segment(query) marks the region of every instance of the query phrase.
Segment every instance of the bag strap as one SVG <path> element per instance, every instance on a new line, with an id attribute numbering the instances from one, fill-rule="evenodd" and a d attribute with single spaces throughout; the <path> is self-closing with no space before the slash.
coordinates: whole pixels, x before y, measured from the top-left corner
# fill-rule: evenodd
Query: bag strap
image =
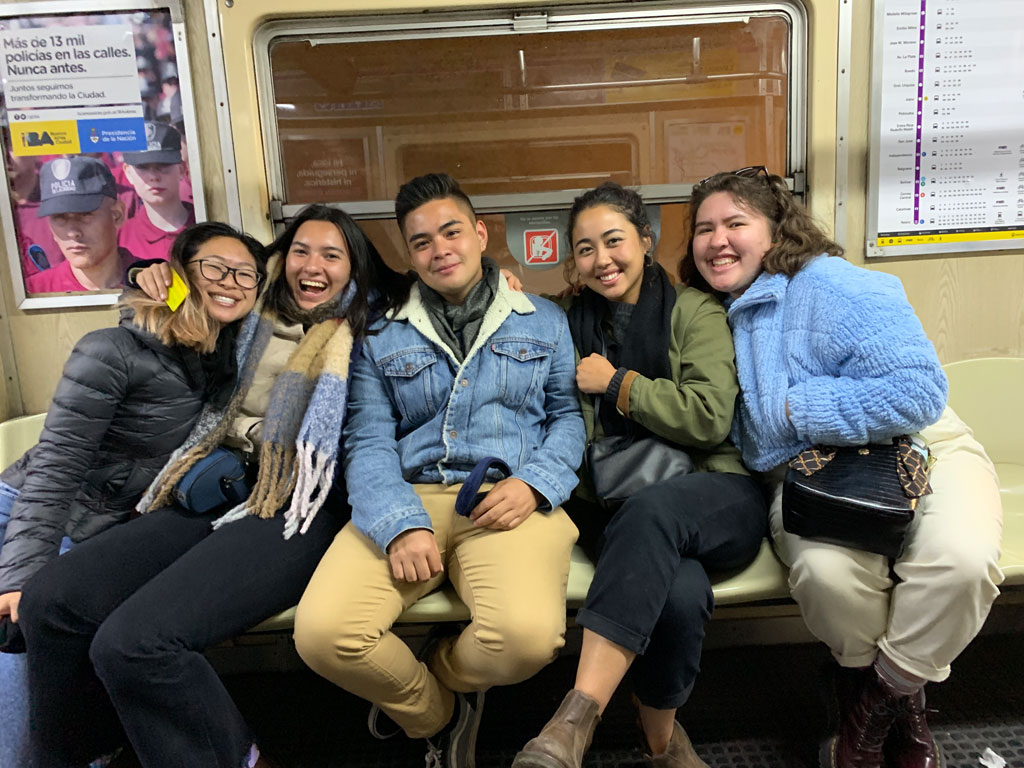
<path id="1" fill-rule="evenodd" d="M 491 468 L 497 468 L 506 478 L 512 475 L 512 471 L 508 464 L 500 458 L 494 457 L 485 457 L 476 464 L 460 489 L 456 499 L 455 510 L 458 515 L 468 517 L 471 512 L 487 493 L 478 491 L 480 486 L 484 481 L 487 473 Z"/>

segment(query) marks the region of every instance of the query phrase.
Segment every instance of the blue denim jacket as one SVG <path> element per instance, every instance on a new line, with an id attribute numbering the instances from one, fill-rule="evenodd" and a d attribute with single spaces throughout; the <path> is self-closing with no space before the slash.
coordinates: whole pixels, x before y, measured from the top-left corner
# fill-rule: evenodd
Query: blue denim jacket
<path id="1" fill-rule="evenodd" d="M 378 321 L 352 368 L 348 419 L 344 433 L 346 480 L 354 525 L 384 551 L 396 536 L 412 528 L 432 529 L 430 520 L 411 484 L 416 483 L 456 484 L 465 480 L 478 460 L 492 455 L 509 463 L 514 475 L 538 491 L 552 508 L 564 503 L 575 486 L 585 441 L 585 431 L 576 391 L 573 345 L 564 313 L 550 301 L 510 291 L 503 278 L 474 343 L 461 366 L 435 331 L 415 285 L 408 302 L 388 324 Z"/>

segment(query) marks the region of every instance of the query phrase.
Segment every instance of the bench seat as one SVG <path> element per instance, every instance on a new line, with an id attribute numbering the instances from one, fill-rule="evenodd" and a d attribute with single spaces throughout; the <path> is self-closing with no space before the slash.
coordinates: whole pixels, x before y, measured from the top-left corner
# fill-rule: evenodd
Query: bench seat
<path id="1" fill-rule="evenodd" d="M 1024 358 L 984 358 L 953 363 L 944 367 L 950 382 L 950 404 L 962 419 L 971 426 L 977 438 L 985 447 L 996 466 L 1004 509 L 1003 545 L 1000 566 L 1004 575 L 1004 586 L 1024 585 L 1024 407 L 1020 400 L 1024 387 Z M 769 542 L 765 539 L 755 559 L 748 567 L 737 572 L 716 575 L 712 580 L 716 606 L 746 605 L 788 599 L 787 570 L 775 555 Z M 468 610 L 449 585 L 420 600 L 400 617 L 399 623 L 433 623 L 468 620 Z M 573 612 L 582 605 L 593 574 L 593 565 L 577 546 L 573 551 L 567 594 L 567 608 Z M 287 631 L 293 626 L 294 608 L 260 623 L 252 632 Z"/>
<path id="2" fill-rule="evenodd" d="M 1004 509 L 1003 547 L 1000 565 L 1005 577 L 1004 586 L 1024 584 L 1024 407 L 1020 400 L 1024 387 L 1024 358 L 985 358 L 954 363 L 944 366 L 950 381 L 950 404 L 971 428 L 994 461 L 999 479 Z M 745 605 L 788 599 L 787 573 L 766 539 L 750 566 L 735 572 L 719 574 L 712 579 L 716 604 L 720 606 Z M 449 585 L 421 599 L 400 617 L 400 623 L 432 623 L 469 620 L 469 611 Z M 46 414 L 41 414 L 0 422 L 0 466 L 7 466 L 38 440 Z M 567 607 L 573 612 L 582 605 L 595 568 L 579 548 L 574 547 L 567 591 Z M 287 632 L 293 627 L 294 611 L 293 607 L 253 627 L 253 632 Z"/>
<path id="3" fill-rule="evenodd" d="M 756 559 L 746 569 L 717 575 L 712 579 L 716 605 L 738 604 L 773 599 L 788 599 L 787 571 L 777 558 L 768 541 L 764 539 Z M 470 612 L 449 584 L 422 598 L 400 616 L 399 623 L 438 623 L 450 621 L 469 621 Z M 573 612 L 582 606 L 594 572 L 594 565 L 577 545 L 573 550 L 566 596 L 567 608 Z M 293 625 L 295 609 L 291 608 L 257 625 L 251 632 L 276 632 L 290 630 Z"/>

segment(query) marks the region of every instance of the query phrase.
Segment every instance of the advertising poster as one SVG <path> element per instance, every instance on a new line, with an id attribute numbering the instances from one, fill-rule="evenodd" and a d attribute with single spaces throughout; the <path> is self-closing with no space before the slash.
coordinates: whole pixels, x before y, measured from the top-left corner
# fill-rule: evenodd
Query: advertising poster
<path id="1" fill-rule="evenodd" d="M 136 260 L 165 259 L 177 234 L 206 215 L 193 196 L 188 147 L 195 142 L 186 127 L 182 88 L 188 88 L 187 78 L 179 79 L 179 66 L 187 73 L 183 37 L 176 37 L 171 7 L 153 7 L 145 10 L 0 17 L 0 119 L 16 253 L 10 253 L 16 293 L 23 287 L 24 306 L 66 306 L 112 302 L 122 287 L 126 267 Z M 61 298 L 60 302 L 31 302 L 38 298 Z"/>

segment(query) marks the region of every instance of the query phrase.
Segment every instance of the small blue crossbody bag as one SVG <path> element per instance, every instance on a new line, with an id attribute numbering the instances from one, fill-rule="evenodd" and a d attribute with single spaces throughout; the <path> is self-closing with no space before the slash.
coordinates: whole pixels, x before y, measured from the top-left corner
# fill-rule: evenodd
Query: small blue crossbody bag
<path id="1" fill-rule="evenodd" d="M 236 505 L 248 498 L 251 489 L 246 476 L 246 467 L 242 458 L 232 451 L 222 447 L 218 447 L 205 457 L 196 462 L 176 484 L 173 495 L 178 504 L 193 515 L 203 515 L 224 505 Z"/>

